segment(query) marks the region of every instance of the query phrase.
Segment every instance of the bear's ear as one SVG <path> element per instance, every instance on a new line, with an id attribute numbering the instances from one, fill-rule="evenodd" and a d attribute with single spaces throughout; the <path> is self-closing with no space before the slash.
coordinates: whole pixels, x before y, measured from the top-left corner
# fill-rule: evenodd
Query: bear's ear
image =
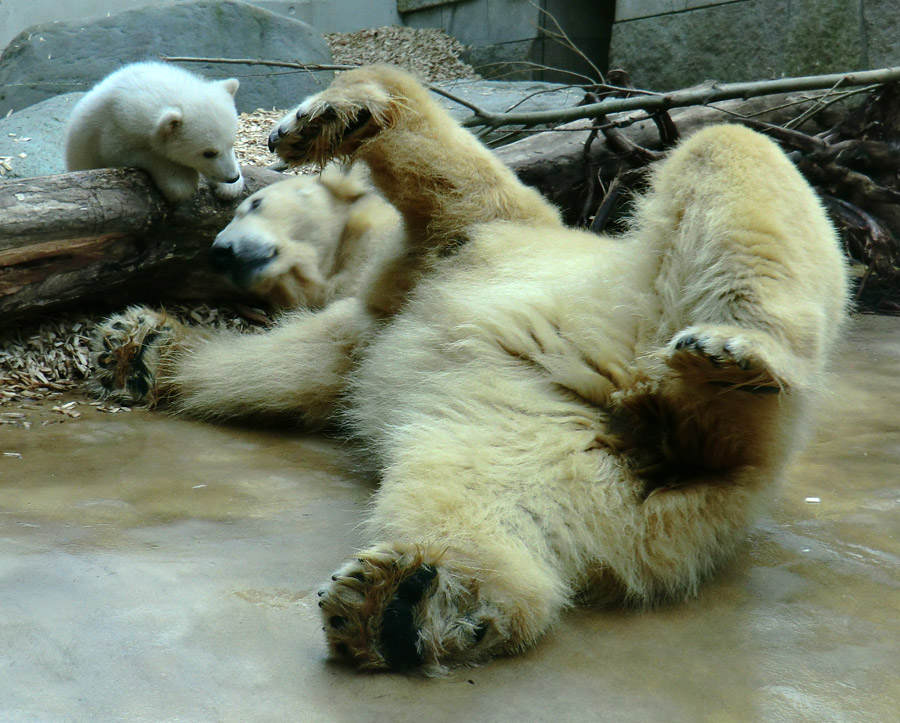
<path id="1" fill-rule="evenodd" d="M 156 127 L 157 133 L 163 138 L 168 138 L 178 129 L 182 122 L 183 115 L 180 109 L 176 108 L 166 108 L 159 117 Z"/>
<path id="2" fill-rule="evenodd" d="M 352 203 L 356 201 L 369 193 L 368 189 L 357 179 L 351 176 L 345 174 L 333 166 L 328 166 L 322 172 L 319 177 L 319 182 L 336 198 L 347 203 Z"/>
<path id="3" fill-rule="evenodd" d="M 220 81 L 222 85 L 229 94 L 233 97 L 235 96 L 240 84 L 239 80 L 235 78 L 230 78 L 223 81 Z"/>

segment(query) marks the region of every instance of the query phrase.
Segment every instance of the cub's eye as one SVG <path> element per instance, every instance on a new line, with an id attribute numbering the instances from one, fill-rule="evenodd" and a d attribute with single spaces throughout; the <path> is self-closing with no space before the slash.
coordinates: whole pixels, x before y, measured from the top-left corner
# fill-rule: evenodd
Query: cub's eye
<path id="1" fill-rule="evenodd" d="M 213 149 L 211 149 L 203 152 L 202 156 L 208 159 L 214 158 L 219 155 L 219 152 Z"/>
<path id="2" fill-rule="evenodd" d="M 253 199 L 250 205 L 250 209 L 251 211 L 256 209 L 260 206 L 262 199 L 260 198 L 255 198 L 257 199 Z"/>

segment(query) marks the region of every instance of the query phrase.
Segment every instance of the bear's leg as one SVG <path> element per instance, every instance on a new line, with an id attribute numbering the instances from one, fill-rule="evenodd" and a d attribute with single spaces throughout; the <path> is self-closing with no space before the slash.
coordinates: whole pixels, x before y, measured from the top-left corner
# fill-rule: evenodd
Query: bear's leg
<path id="1" fill-rule="evenodd" d="M 365 669 L 392 668 L 421 669 L 434 675 L 448 666 L 478 662 L 495 655 L 517 653 L 535 644 L 570 603 L 595 533 L 591 510 L 607 496 L 599 479 L 616 466 L 610 457 L 597 449 L 595 417 L 577 405 L 567 405 L 539 384 L 523 384 L 518 376 L 504 378 L 504 370 L 458 369 L 422 381 L 420 392 L 427 405 L 413 408 L 409 424 L 398 424 L 393 415 L 384 421 L 386 439 L 371 440 L 375 451 L 384 450 L 385 458 L 376 462 L 384 472 L 366 527 L 370 546 L 347 560 L 319 595 L 326 635 L 332 654 Z"/>
<path id="2" fill-rule="evenodd" d="M 436 251 L 449 250 L 466 241 L 466 230 L 476 224 L 500 220 L 560 227 L 559 212 L 536 191 L 519 182 L 515 175 L 470 133 L 462 128 L 429 94 L 415 78 L 404 71 L 387 66 L 370 66 L 341 74 L 328 89 L 310 97 L 279 122 L 270 135 L 269 147 L 290 164 L 316 163 L 322 166 L 334 158 L 366 161 L 374 183 L 403 216 L 410 241 Z"/>
<path id="3" fill-rule="evenodd" d="M 368 525 L 370 539 L 380 541 L 345 561 L 319 595 L 325 633 L 332 654 L 365 669 L 419 669 L 434 675 L 449 666 L 475 663 L 493 656 L 518 653 L 534 645 L 575 601 L 648 603 L 695 594 L 698 584 L 727 559 L 743 536 L 766 478 L 750 468 L 718 477 L 716 484 L 696 484 L 646 495 L 645 482 L 597 441 L 605 429 L 600 422 L 563 420 L 559 413 L 536 415 L 467 405 L 465 420 L 424 420 L 414 429 L 394 430 L 397 453 L 391 458 Z M 516 397 L 514 405 L 534 409 L 541 401 L 527 395 Z"/>
<path id="4" fill-rule="evenodd" d="M 777 146 L 763 136 L 737 126 L 718 126 L 701 131 L 679 147 L 657 172 L 652 190 L 639 212 L 640 233 L 659 247 L 660 269 L 654 285 L 662 311 L 655 334 L 658 347 L 647 355 L 648 376 L 658 383 L 638 390 L 629 402 L 634 410 L 646 402 L 644 418 L 654 420 L 659 447 L 673 452 L 670 462 L 692 470 L 728 470 L 743 464 L 780 466 L 789 448 L 808 395 L 816 391 L 828 352 L 838 334 L 846 306 L 845 270 L 836 236 L 813 192 Z"/>
<path id="5" fill-rule="evenodd" d="M 137 167 L 143 168 L 149 173 L 154 183 L 169 202 L 176 203 L 190 199 L 197 193 L 199 181 L 199 174 L 194 169 L 174 163 L 162 157 L 152 156 Z"/>
<path id="6" fill-rule="evenodd" d="M 95 364 L 94 387 L 98 394 L 130 403 L 153 403 L 161 398 L 171 402 L 178 411 L 209 418 L 266 418 L 298 420 L 313 429 L 327 424 L 338 396 L 343 392 L 354 349 L 369 338 L 374 322 L 356 299 L 344 299 L 319 312 L 296 312 L 283 318 L 274 328 L 262 334 L 204 333 L 189 329 L 163 314 L 139 307 L 111 317 L 98 327 L 93 346 Z"/>

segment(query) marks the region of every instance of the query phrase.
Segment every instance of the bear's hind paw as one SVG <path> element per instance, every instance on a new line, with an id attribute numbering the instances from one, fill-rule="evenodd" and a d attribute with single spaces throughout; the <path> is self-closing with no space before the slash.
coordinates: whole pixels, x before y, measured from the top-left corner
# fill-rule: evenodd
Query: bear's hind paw
<path id="1" fill-rule="evenodd" d="M 674 336 L 666 348 L 665 359 L 668 366 L 684 376 L 707 384 L 757 393 L 779 393 L 789 386 L 784 378 L 776 373 L 766 354 L 764 340 L 755 338 L 762 333 L 750 330 L 746 331 L 736 328 L 707 326 L 694 326 L 683 330 Z"/>
<path id="2" fill-rule="evenodd" d="M 420 670 L 431 676 L 445 672 L 445 664 L 473 663 L 485 658 L 502 638 L 500 616 L 490 605 L 478 599 L 475 579 L 443 563 L 440 556 L 417 548 L 381 547 L 370 549 L 349 560 L 332 577 L 327 587 L 318 593 L 329 647 L 335 658 L 350 661 L 363 670 L 391 669 L 400 670 Z"/>

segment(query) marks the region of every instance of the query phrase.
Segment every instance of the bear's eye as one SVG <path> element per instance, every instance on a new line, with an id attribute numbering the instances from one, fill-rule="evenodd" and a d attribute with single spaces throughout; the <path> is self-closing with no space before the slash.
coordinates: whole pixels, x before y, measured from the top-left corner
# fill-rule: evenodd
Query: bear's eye
<path id="1" fill-rule="evenodd" d="M 261 202 L 262 199 L 258 198 L 254 199 L 253 199 L 250 205 L 250 209 L 251 211 L 256 209 L 260 206 Z"/>
<path id="2" fill-rule="evenodd" d="M 203 156 L 208 159 L 214 158 L 219 155 L 218 151 L 213 149 L 211 149 L 203 152 Z"/>

